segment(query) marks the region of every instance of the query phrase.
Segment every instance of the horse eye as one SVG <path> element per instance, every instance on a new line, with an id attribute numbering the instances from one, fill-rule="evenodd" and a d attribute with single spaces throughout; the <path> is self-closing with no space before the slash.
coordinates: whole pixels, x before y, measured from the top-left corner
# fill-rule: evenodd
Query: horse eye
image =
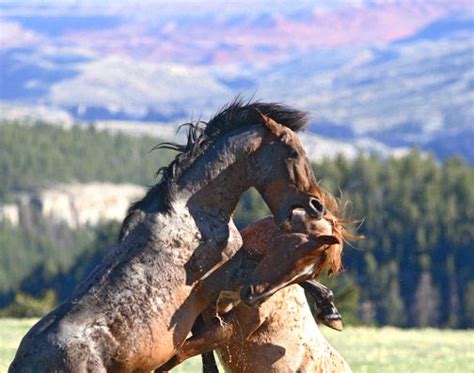
<path id="1" fill-rule="evenodd" d="M 299 152 L 295 149 L 293 149 L 290 151 L 289 158 L 294 159 L 298 158 L 299 154 Z"/>

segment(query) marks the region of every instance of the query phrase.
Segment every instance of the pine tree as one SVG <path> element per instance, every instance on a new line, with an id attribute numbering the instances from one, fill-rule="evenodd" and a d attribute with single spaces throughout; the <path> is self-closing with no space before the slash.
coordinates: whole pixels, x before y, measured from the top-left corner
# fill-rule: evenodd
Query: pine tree
<path id="1" fill-rule="evenodd" d="M 439 314 L 439 293 L 433 285 L 431 274 L 428 272 L 423 272 L 420 277 L 418 285 L 415 294 L 415 301 L 412 310 L 414 326 L 421 327 L 434 326 L 438 326 Z"/>

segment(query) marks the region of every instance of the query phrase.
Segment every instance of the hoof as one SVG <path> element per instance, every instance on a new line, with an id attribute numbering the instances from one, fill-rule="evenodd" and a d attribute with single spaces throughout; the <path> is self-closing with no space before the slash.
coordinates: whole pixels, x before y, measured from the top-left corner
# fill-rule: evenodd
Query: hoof
<path id="1" fill-rule="evenodd" d="M 318 314 L 317 318 L 319 322 L 320 322 L 328 327 L 337 331 L 342 331 L 343 329 L 343 325 L 342 318 L 338 315 L 333 314 L 331 315 L 324 315 Z"/>

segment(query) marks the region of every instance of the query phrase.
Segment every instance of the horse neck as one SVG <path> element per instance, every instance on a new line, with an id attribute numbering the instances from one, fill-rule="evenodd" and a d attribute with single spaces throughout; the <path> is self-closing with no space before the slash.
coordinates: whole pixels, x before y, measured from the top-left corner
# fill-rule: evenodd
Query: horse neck
<path id="1" fill-rule="evenodd" d="M 246 163 L 249 154 L 261 144 L 263 133 L 261 128 L 255 127 L 245 131 L 228 135 L 220 139 L 194 162 L 183 174 L 178 182 L 178 189 L 188 202 L 188 207 L 192 210 L 206 211 L 214 214 L 218 213 L 223 216 L 230 217 L 236 206 L 243 192 L 256 183 L 249 174 L 249 168 Z"/>

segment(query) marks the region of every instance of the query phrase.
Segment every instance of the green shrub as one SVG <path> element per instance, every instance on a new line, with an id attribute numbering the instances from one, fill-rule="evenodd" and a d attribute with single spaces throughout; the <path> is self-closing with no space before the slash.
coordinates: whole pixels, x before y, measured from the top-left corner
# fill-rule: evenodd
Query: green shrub
<path id="1" fill-rule="evenodd" d="M 13 302 L 6 307 L 0 310 L 0 317 L 28 318 L 35 317 L 41 317 L 53 309 L 57 304 L 57 298 L 54 290 L 47 290 L 42 297 L 36 298 L 30 295 L 20 292 L 15 295 Z"/>

